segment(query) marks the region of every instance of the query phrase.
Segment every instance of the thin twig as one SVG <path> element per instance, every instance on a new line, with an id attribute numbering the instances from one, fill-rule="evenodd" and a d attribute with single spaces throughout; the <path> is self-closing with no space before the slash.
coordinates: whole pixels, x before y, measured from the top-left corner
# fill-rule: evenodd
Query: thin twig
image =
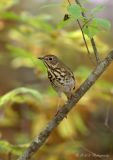
<path id="1" fill-rule="evenodd" d="M 69 5 L 71 5 L 71 4 L 70 0 L 68 0 Z"/>
<path id="2" fill-rule="evenodd" d="M 112 100 L 113 94 L 111 92 L 110 95 L 110 102 L 106 112 L 105 120 L 104 124 L 107 128 L 111 130 L 112 133 L 113 131 L 113 130 L 109 125 L 109 120 L 110 110 L 112 107 Z"/>
<path id="3" fill-rule="evenodd" d="M 90 21 L 94 18 L 91 18 L 85 22 L 82 27 L 82 30 Z"/>
<path id="4" fill-rule="evenodd" d="M 95 153 L 90 150 L 87 148 L 83 147 L 84 150 L 92 155 L 93 157 L 98 158 L 103 160 L 103 155 Z M 106 157 L 108 155 L 104 155 Z"/>
<path id="5" fill-rule="evenodd" d="M 8 155 L 8 160 L 12 160 L 12 152 L 9 152 Z"/>
<path id="6" fill-rule="evenodd" d="M 89 57 L 93 64 L 94 64 L 94 61 L 93 61 L 88 47 L 84 33 L 81 25 L 79 20 L 77 18 L 77 22 L 81 31 L 84 42 L 88 53 Z M 71 4 L 70 0 L 68 0 L 69 5 L 71 5 Z"/>
<path id="7" fill-rule="evenodd" d="M 113 59 L 113 49 L 104 60 L 99 63 L 90 75 L 77 90 L 72 98 L 61 108 L 60 109 L 59 111 L 47 125 L 40 133 L 32 142 L 31 144 L 23 154 L 18 160 L 29 160 L 32 156 L 35 152 L 36 153 L 45 142 L 51 134 L 52 132 L 60 123 L 67 115 L 71 110 L 78 102 L 83 96 L 91 87 L 101 75 L 107 68 L 111 63 Z"/>
<path id="8" fill-rule="evenodd" d="M 93 48 L 94 53 L 97 63 L 100 63 L 100 59 L 99 56 L 96 45 L 94 39 L 95 38 L 90 38 L 91 43 Z"/>
<path id="9" fill-rule="evenodd" d="M 100 63 L 100 60 L 99 56 L 96 45 L 94 39 L 95 38 L 90 38 L 90 39 L 94 53 L 96 60 L 97 64 Z M 75 1 L 82 9 L 82 6 L 80 2 L 78 1 L 80 0 L 75 0 Z M 82 12 L 82 16 L 86 19 L 87 18 L 84 12 Z M 88 27 L 88 26 L 87 25 L 87 27 Z"/>
<path id="10" fill-rule="evenodd" d="M 107 128 L 109 128 L 108 125 L 109 127 L 108 123 L 109 125 L 109 120 L 110 108 L 112 106 L 108 106 L 105 118 L 105 122 L 104 123 Z"/>
<path id="11" fill-rule="evenodd" d="M 93 64 L 94 64 L 94 62 L 92 58 L 88 47 L 84 33 L 81 25 L 78 19 L 77 18 L 77 22 L 80 28 L 84 42 L 88 53 L 89 57 Z"/>
<path id="12" fill-rule="evenodd" d="M 87 51 L 90 57 L 90 52 L 86 41 L 85 36 L 80 23 L 78 19 L 77 20 L 78 24 L 82 33 L 83 39 L 86 46 Z"/>

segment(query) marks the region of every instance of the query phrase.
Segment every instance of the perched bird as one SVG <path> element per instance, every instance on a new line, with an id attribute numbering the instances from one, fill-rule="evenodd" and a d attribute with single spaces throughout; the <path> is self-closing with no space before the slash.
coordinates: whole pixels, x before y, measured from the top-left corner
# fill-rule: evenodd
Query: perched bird
<path id="1" fill-rule="evenodd" d="M 57 92 L 60 96 L 62 92 L 67 96 L 67 97 L 69 101 L 72 96 L 75 90 L 75 79 L 72 71 L 60 60 L 54 55 L 46 55 L 43 57 L 39 57 L 40 61 L 41 59 L 45 65 L 47 69 L 48 74 L 48 78 L 52 86 Z"/>

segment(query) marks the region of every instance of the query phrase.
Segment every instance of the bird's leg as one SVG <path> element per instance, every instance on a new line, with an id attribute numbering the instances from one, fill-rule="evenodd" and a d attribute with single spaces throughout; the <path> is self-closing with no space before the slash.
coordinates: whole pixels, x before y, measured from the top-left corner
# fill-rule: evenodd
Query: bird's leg
<path id="1" fill-rule="evenodd" d="M 58 93 L 58 99 L 57 110 L 55 115 L 57 115 L 59 111 L 61 100 L 61 93 Z"/>
<path id="2" fill-rule="evenodd" d="M 55 115 L 55 116 L 59 113 L 61 102 L 61 97 L 62 99 L 61 94 L 61 92 L 58 97 L 58 100 L 57 111 Z M 64 117 L 67 118 L 67 116 Z"/>
<path id="3" fill-rule="evenodd" d="M 70 92 L 66 93 L 68 92 L 64 93 L 66 94 L 68 101 L 70 101 L 74 95 L 74 94 Z"/>

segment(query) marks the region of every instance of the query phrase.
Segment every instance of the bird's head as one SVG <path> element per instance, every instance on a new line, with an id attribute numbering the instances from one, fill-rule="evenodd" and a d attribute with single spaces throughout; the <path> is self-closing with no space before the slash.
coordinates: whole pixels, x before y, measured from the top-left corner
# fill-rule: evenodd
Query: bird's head
<path id="1" fill-rule="evenodd" d="M 55 55 L 46 55 L 42 57 L 39 57 L 40 61 L 41 59 L 47 67 L 54 67 L 52 68 L 56 67 L 59 60 L 58 59 Z"/>

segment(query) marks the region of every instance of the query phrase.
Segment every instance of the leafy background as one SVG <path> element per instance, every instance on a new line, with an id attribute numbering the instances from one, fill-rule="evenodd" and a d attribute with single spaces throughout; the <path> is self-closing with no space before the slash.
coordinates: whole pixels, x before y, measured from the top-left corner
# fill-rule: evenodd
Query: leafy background
<path id="1" fill-rule="evenodd" d="M 94 66 L 91 60 L 95 61 L 95 60 L 89 38 L 86 36 L 87 41 L 91 52 L 92 60 L 88 56 L 80 30 L 77 24 L 73 19 L 65 22 L 62 21 L 64 15 L 66 12 L 67 1 L 56 1 L 52 2 L 35 0 L 1 0 L 0 3 L 0 159 L 5 160 L 16 160 L 29 145 L 32 140 L 46 125 L 49 120 L 55 115 L 57 108 L 59 97 L 51 87 L 48 81 L 45 66 L 36 58 L 40 56 L 51 53 L 56 55 L 72 68 L 77 80 L 77 87 L 87 78 Z M 72 160 L 113 159 L 113 129 L 112 125 L 113 121 L 113 63 L 96 83 L 87 93 L 69 114 L 52 134 L 46 143 L 32 159 L 35 160 L 39 159 L 42 160 Z M 104 11 L 101 6 L 97 6 L 97 1 L 87 3 L 83 1 L 87 9 L 92 10 L 96 19 L 90 22 L 91 27 L 95 25 L 96 30 L 90 31 L 96 36 L 94 36 L 99 53 L 101 58 L 104 58 L 113 47 L 113 43 L 112 12 L 109 7 L 113 7 L 112 1 L 103 1 L 104 7 Z M 104 31 L 110 27 L 109 22 L 103 21 L 100 22 L 100 18 L 105 18 L 111 20 L 111 30 Z M 63 95 L 60 104 L 65 104 L 66 99 Z M 68 12 L 73 16 L 73 9 L 68 8 Z M 97 24 L 101 25 L 102 28 L 97 31 Z"/>

